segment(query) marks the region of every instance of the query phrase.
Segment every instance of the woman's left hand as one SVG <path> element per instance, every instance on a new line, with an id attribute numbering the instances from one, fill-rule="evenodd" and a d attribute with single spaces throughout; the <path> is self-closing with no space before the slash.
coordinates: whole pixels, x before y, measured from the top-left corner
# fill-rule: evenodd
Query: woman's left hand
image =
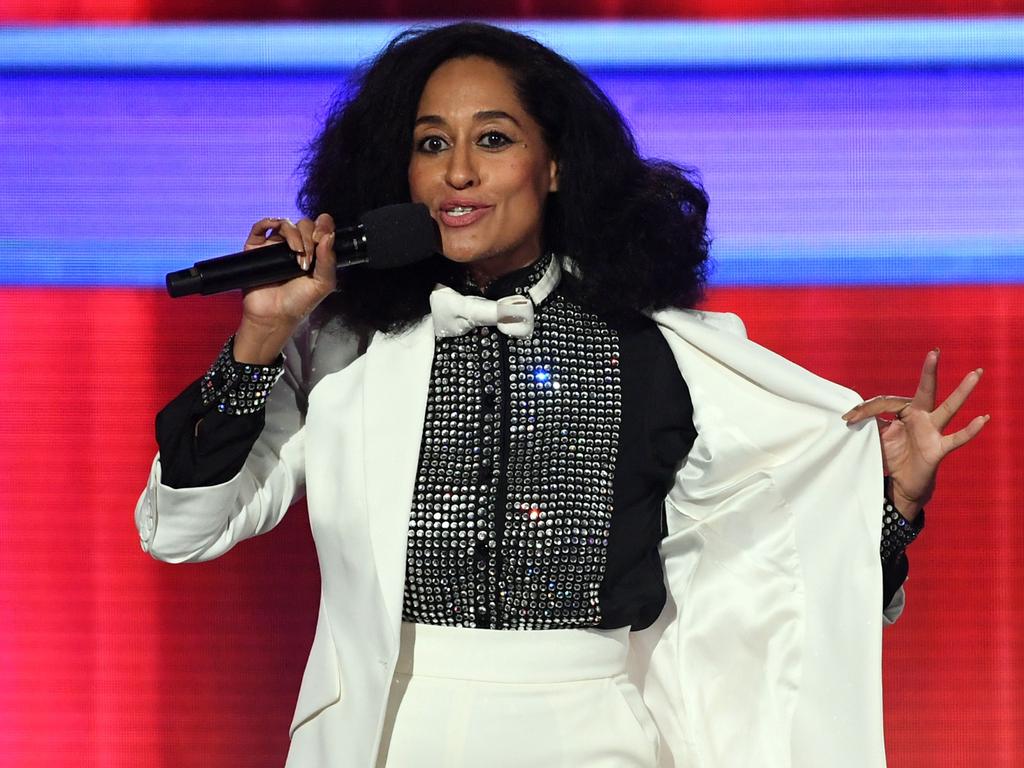
<path id="1" fill-rule="evenodd" d="M 941 433 L 961 407 L 982 377 L 982 369 L 976 369 L 967 374 L 956 389 L 939 406 L 935 407 L 939 351 L 935 348 L 926 356 L 918 388 L 913 398 L 893 396 L 879 396 L 863 402 L 842 416 L 850 425 L 873 417 L 879 420 L 885 473 L 891 478 L 894 505 L 907 520 L 913 520 L 928 501 L 933 493 L 938 466 L 947 455 L 975 438 L 989 420 L 989 415 L 977 416 L 964 428 L 947 435 Z M 895 415 L 892 421 L 880 417 L 887 414 Z"/>

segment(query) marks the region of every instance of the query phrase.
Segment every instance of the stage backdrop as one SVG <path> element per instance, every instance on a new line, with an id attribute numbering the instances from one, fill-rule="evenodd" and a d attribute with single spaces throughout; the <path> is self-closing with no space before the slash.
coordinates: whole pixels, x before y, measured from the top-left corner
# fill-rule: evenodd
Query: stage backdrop
<path id="1" fill-rule="evenodd" d="M 151 423 L 158 408 L 205 369 L 238 320 L 237 297 L 168 299 L 161 289 L 163 273 L 239 247 L 252 221 L 267 215 L 293 215 L 298 162 L 329 101 L 344 89 L 352 67 L 402 25 L 0 28 L 0 380 L 0 766 L 278 766 L 283 761 L 292 706 L 315 622 L 319 580 L 303 507 L 297 505 L 278 529 L 212 563 L 170 567 L 142 553 L 130 517 L 155 449 Z M 1017 766 L 1024 760 L 1024 559 L 1022 551 L 1021 407 L 1014 383 L 1024 358 L 1024 20 L 1005 19 L 694 24 L 519 23 L 578 61 L 619 104 L 645 152 L 699 168 L 711 198 L 717 267 L 707 307 L 741 313 L 754 339 L 864 394 L 912 392 L 926 350 L 941 347 L 943 393 L 972 367 L 985 367 L 982 384 L 955 428 L 979 412 L 994 415 L 979 441 L 946 463 L 925 535 L 912 547 L 908 613 L 885 634 L 885 691 L 890 765 L 900 768 Z"/>

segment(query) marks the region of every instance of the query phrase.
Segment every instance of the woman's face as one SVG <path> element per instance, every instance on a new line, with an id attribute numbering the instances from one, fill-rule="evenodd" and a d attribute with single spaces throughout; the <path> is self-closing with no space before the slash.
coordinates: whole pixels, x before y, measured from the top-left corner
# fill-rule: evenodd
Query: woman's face
<path id="1" fill-rule="evenodd" d="M 452 261 L 471 264 L 471 271 L 478 280 L 489 280 L 532 263 L 541 254 L 544 204 L 549 193 L 557 189 L 557 166 L 543 139 L 541 128 L 522 106 L 507 69 L 491 60 L 476 56 L 446 61 L 431 74 L 419 101 L 408 174 L 412 201 L 425 203 L 440 227 L 444 254 Z"/>

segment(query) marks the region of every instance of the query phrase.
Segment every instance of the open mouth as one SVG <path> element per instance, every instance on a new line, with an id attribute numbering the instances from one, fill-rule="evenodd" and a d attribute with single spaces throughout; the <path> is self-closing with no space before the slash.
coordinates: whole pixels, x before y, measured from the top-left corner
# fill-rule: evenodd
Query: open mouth
<path id="1" fill-rule="evenodd" d="M 441 223 L 450 227 L 467 226 L 477 221 L 488 213 L 492 206 L 480 206 L 468 204 L 448 204 L 440 208 L 438 217 Z"/>

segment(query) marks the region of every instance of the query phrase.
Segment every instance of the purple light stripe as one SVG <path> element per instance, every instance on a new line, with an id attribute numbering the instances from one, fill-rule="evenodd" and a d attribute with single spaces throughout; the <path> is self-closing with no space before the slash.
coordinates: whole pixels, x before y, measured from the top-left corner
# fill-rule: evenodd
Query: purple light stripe
<path id="1" fill-rule="evenodd" d="M 1018 257 L 1024 249 L 1024 70 L 955 69 L 951 70 L 744 72 L 643 71 L 594 73 L 634 126 L 643 151 L 700 168 L 712 200 L 712 224 L 720 266 L 717 280 L 731 284 L 816 283 L 829 274 L 854 277 L 868 258 L 881 265 L 900 264 L 897 282 L 935 282 L 976 269 L 979 278 L 1000 282 L 1021 280 Z M 5 180 L 0 200 L 18 231 L 0 238 L 0 284 L 153 284 L 171 258 L 173 268 L 213 254 L 189 241 L 235 249 L 255 218 L 294 213 L 295 166 L 341 76 L 285 75 L 20 75 L 0 77 L 0 177 Z M 773 254 L 790 266 L 766 271 L 765 257 Z"/>

